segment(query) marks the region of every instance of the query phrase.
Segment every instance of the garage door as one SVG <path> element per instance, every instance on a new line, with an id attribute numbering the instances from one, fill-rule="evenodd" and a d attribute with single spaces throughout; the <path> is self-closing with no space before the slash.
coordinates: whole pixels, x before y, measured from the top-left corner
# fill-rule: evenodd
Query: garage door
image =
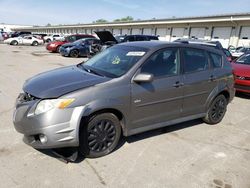
<path id="1" fill-rule="evenodd" d="M 205 35 L 205 28 L 191 28 L 190 37 L 191 38 L 200 39 L 204 39 Z"/>
<path id="2" fill-rule="evenodd" d="M 171 41 L 178 40 L 176 39 L 183 38 L 184 37 L 184 33 L 185 29 L 183 28 L 173 28 L 172 30 Z"/>
<path id="3" fill-rule="evenodd" d="M 158 40 L 166 41 L 167 29 L 165 28 L 157 28 L 156 31 L 156 35 L 160 37 L 157 37 L 160 39 Z"/>
<path id="4" fill-rule="evenodd" d="M 139 34 L 141 34 L 141 30 L 137 28 L 133 28 L 132 31 L 133 36 L 134 35 Z"/>
<path id="5" fill-rule="evenodd" d="M 228 48 L 230 38 L 231 34 L 231 32 L 232 28 L 230 27 L 215 27 L 213 30 L 213 34 L 212 39 L 213 41 L 217 41 L 221 42 L 221 43 L 224 48 Z"/>
<path id="6" fill-rule="evenodd" d="M 242 27 L 239 41 L 238 46 L 250 46 L 250 27 Z"/>
<path id="7" fill-rule="evenodd" d="M 122 29 L 122 35 L 129 35 L 130 34 L 130 30 L 128 29 Z"/>
<path id="8" fill-rule="evenodd" d="M 152 28 L 144 28 L 143 30 L 143 34 L 146 35 L 152 35 Z"/>
<path id="9" fill-rule="evenodd" d="M 121 34 L 121 30 L 119 29 L 113 29 L 113 35 L 117 35 L 116 36 Z"/>

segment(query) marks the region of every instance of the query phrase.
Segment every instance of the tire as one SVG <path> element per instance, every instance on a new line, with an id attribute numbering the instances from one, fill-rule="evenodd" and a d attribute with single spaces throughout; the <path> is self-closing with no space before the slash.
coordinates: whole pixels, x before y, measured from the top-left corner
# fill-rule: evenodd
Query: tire
<path id="1" fill-rule="evenodd" d="M 47 39 L 46 42 L 49 43 L 51 42 L 51 39 Z"/>
<path id="2" fill-rule="evenodd" d="M 56 49 L 56 52 L 59 53 L 59 48 L 62 46 L 58 46 Z"/>
<path id="3" fill-rule="evenodd" d="M 13 41 L 12 40 L 10 44 L 13 45 L 18 45 L 18 41 L 14 40 Z"/>
<path id="4" fill-rule="evenodd" d="M 72 50 L 71 52 L 70 50 L 69 56 L 72 57 L 76 58 L 79 57 L 79 51 L 77 50 Z"/>
<path id="5" fill-rule="evenodd" d="M 112 152 L 116 147 L 119 141 L 121 133 L 121 127 L 120 122 L 116 116 L 114 114 L 110 113 L 102 113 L 104 114 L 99 114 L 95 116 L 94 116 L 87 121 L 87 124 L 82 125 L 80 132 L 80 144 L 79 149 L 82 154 L 86 157 L 91 158 L 95 158 L 104 156 Z"/>
<path id="6" fill-rule="evenodd" d="M 228 101 L 227 100 L 224 95 L 218 95 L 213 101 L 210 105 L 208 111 L 206 115 L 203 119 L 203 121 L 207 123 L 212 125 L 221 122 L 226 112 L 227 108 Z"/>
<path id="7" fill-rule="evenodd" d="M 33 41 L 32 46 L 38 46 L 38 42 L 37 41 Z"/>

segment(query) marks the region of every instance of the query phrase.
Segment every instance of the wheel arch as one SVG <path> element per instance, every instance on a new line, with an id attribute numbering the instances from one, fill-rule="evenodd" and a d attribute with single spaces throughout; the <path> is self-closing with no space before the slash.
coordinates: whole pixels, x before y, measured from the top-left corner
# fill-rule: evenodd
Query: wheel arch
<path id="1" fill-rule="evenodd" d="M 224 95 L 227 100 L 228 104 L 230 101 L 230 92 L 228 88 L 226 87 L 220 87 L 222 88 L 216 87 L 210 94 L 206 102 L 206 106 L 205 107 L 206 111 L 208 110 L 209 106 L 216 97 L 222 94 L 223 95 Z"/>
<path id="2" fill-rule="evenodd" d="M 82 127 L 85 126 L 89 119 L 99 114 L 107 113 L 111 113 L 115 115 L 118 119 L 120 121 L 122 133 L 124 135 L 126 135 L 126 130 L 125 126 L 126 122 L 124 114 L 119 110 L 114 108 L 104 108 L 100 109 L 97 109 L 89 113 L 83 113 L 82 118 L 81 116 L 80 124 L 78 129 L 78 133 L 80 132 Z M 80 136 L 80 135 L 81 134 L 77 135 Z"/>

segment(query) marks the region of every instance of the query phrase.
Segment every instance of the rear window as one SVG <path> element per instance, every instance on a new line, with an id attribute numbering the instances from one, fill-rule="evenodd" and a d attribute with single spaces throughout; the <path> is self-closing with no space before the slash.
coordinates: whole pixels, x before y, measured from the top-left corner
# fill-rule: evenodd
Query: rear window
<path id="1" fill-rule="evenodd" d="M 194 49 L 183 49 L 184 65 L 184 71 L 185 73 L 189 73 L 193 72 L 202 71 L 208 69 L 208 60 L 206 54 L 204 50 Z"/>
<path id="2" fill-rule="evenodd" d="M 214 68 L 218 68 L 222 67 L 222 56 L 214 53 L 208 53 L 210 54 L 210 58 L 213 66 Z"/>

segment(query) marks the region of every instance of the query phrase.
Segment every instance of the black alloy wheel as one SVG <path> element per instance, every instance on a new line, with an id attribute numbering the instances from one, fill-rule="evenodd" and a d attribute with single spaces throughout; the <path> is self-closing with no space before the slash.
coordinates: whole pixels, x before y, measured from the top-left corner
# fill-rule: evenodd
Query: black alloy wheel
<path id="1" fill-rule="evenodd" d="M 116 133 L 115 126 L 111 121 L 107 120 L 102 120 L 98 122 L 93 126 L 92 126 L 90 130 L 88 130 L 88 146 L 90 150 L 96 152 L 100 152 L 105 150 L 112 145 L 115 139 L 115 137 Z"/>
<path id="2" fill-rule="evenodd" d="M 80 55 L 79 54 L 78 50 L 74 50 L 70 51 L 70 52 L 69 56 L 72 57 L 76 58 Z"/>
<path id="3" fill-rule="evenodd" d="M 80 133 L 80 150 L 84 156 L 91 158 L 101 157 L 110 153 L 114 150 L 118 143 L 120 138 L 121 131 L 121 127 L 120 122 L 116 116 L 114 114 L 110 113 L 102 113 L 104 114 L 99 114 L 93 117 L 88 121 L 88 125 L 81 125 L 83 126 Z"/>
<path id="4" fill-rule="evenodd" d="M 206 116 L 203 120 L 207 123 L 210 124 L 216 124 L 220 122 L 223 118 L 226 112 L 227 108 L 227 100 L 224 95 L 218 95 L 213 101 L 210 106 Z"/>

